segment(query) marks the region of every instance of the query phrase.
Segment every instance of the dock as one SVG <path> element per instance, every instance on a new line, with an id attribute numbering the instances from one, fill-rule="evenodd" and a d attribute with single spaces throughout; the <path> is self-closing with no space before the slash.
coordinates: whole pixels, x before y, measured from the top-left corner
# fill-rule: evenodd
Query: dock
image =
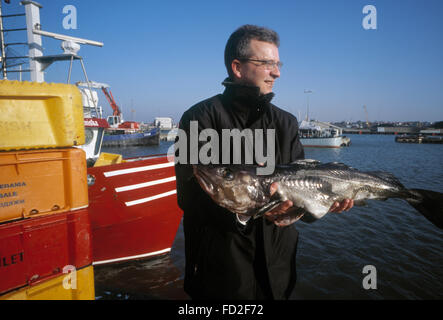
<path id="1" fill-rule="evenodd" d="M 170 129 L 162 129 L 160 135 L 160 140 L 163 141 L 174 141 L 178 133 L 178 129 L 176 128 L 172 128 Z"/>
<path id="2" fill-rule="evenodd" d="M 396 142 L 403 143 L 428 143 L 439 144 L 443 143 L 443 136 L 439 136 L 411 135 L 400 135 L 402 136 L 397 136 L 395 139 Z"/>

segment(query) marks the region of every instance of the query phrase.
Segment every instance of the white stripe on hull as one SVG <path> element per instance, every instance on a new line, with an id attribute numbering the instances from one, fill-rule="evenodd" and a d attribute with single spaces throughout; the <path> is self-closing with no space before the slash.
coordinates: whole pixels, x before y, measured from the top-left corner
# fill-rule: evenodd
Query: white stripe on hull
<path id="1" fill-rule="evenodd" d="M 104 172 L 104 176 L 106 177 L 110 177 L 120 175 L 144 171 L 153 170 L 174 166 L 174 162 L 169 162 L 165 163 L 140 167 L 124 169 L 106 172 Z"/>
<path id="2" fill-rule="evenodd" d="M 169 182 L 177 180 L 176 179 L 176 177 L 174 176 L 166 178 L 157 180 L 156 180 L 138 184 L 125 186 L 116 188 L 115 189 L 116 192 L 121 192 L 133 190 L 137 189 L 151 186 Z"/>
<path id="3" fill-rule="evenodd" d="M 131 201 L 127 202 L 125 202 L 125 205 L 129 207 L 135 205 L 147 202 L 158 199 L 164 197 L 170 196 L 171 195 L 176 194 L 176 189 L 163 193 L 157 195 L 145 198 Z"/>
<path id="4" fill-rule="evenodd" d="M 142 258 L 160 254 L 165 253 L 171 251 L 171 248 L 167 248 L 162 250 L 149 253 L 131 256 L 124 257 L 120 258 L 105 260 L 93 262 L 93 265 L 97 265 L 115 262 L 129 260 Z"/>

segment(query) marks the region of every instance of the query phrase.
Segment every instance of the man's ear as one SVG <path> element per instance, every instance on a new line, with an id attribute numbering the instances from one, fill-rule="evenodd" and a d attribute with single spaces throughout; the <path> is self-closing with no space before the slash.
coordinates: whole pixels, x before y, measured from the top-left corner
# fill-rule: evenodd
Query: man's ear
<path id="1" fill-rule="evenodd" d="M 231 63 L 231 68 L 233 73 L 236 78 L 241 79 L 242 77 L 241 67 L 241 63 L 238 59 L 234 59 Z"/>

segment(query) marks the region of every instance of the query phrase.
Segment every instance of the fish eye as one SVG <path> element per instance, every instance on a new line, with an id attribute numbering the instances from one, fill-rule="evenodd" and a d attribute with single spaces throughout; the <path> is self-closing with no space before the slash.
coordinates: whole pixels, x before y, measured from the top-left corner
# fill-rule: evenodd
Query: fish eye
<path id="1" fill-rule="evenodd" d="M 218 170 L 218 175 L 219 175 L 225 179 L 229 181 L 233 180 L 234 179 L 234 175 L 231 170 L 230 170 L 226 168 L 220 168 L 222 169 Z"/>
<path id="2" fill-rule="evenodd" d="M 224 176 L 225 179 L 230 181 L 234 179 L 234 175 L 231 171 L 227 170 L 226 169 Z"/>

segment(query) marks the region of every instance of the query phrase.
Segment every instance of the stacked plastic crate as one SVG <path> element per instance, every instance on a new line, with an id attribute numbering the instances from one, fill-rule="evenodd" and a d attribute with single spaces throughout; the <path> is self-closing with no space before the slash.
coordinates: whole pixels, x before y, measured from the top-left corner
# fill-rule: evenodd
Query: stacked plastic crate
<path id="1" fill-rule="evenodd" d="M 83 144 L 85 139 L 82 101 L 80 91 L 74 86 L 70 85 L 0 80 L 0 299 L 94 299 L 94 277 L 92 263 L 92 251 L 90 219 L 88 213 L 88 195 L 86 163 L 84 151 L 74 146 Z"/>

